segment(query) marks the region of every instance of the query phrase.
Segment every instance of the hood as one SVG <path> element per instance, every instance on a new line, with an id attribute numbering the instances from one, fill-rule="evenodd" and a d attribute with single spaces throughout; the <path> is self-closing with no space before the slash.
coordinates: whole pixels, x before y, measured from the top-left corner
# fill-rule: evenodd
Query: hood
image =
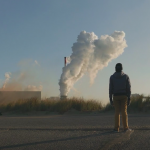
<path id="1" fill-rule="evenodd" d="M 114 77 L 119 78 L 123 77 L 125 75 L 123 71 L 119 72 L 115 72 L 113 75 Z"/>

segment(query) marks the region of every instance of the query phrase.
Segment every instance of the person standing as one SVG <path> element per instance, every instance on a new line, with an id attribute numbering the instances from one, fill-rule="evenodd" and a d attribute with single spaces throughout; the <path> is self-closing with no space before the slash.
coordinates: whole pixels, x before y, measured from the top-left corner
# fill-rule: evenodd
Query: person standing
<path id="1" fill-rule="evenodd" d="M 131 131 L 131 130 L 128 125 L 128 121 L 127 108 L 130 104 L 131 86 L 130 80 L 128 75 L 123 72 L 123 67 L 121 63 L 117 63 L 115 67 L 116 72 L 114 74 L 110 76 L 109 85 L 109 97 L 111 105 L 115 107 L 115 123 L 114 130 L 115 132 L 119 132 L 120 122 L 120 111 L 122 115 L 122 119 L 124 131 Z"/>

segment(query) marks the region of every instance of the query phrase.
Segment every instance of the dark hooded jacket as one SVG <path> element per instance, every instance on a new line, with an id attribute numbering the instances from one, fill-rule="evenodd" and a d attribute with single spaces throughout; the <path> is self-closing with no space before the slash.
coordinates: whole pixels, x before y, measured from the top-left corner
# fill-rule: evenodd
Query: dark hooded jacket
<path id="1" fill-rule="evenodd" d="M 109 89 L 109 97 L 111 101 L 112 99 L 112 95 L 116 96 L 121 95 L 126 95 L 128 98 L 129 100 L 131 93 L 131 85 L 130 81 L 129 76 L 122 71 L 120 72 L 116 72 L 112 75 L 110 76 Z"/>

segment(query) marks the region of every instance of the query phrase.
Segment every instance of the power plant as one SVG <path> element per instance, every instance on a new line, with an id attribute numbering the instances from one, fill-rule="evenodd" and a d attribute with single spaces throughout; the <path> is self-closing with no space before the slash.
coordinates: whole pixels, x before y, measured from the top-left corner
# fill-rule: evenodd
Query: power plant
<path id="1" fill-rule="evenodd" d="M 67 96 L 63 96 L 63 94 L 60 99 L 63 100 L 67 99 Z"/>
<path id="2" fill-rule="evenodd" d="M 67 99 L 67 96 L 65 95 L 61 95 L 60 98 L 60 100 L 64 100 Z M 67 63 L 67 57 L 64 57 L 64 67 L 66 67 Z"/>
<path id="3" fill-rule="evenodd" d="M 59 83 L 60 89 L 60 98 L 62 99 L 66 99 L 68 94 L 73 87 L 76 82 L 80 79 L 86 74 L 89 76 L 91 85 L 93 82 L 94 84 L 94 79 L 96 78 L 98 71 L 102 70 L 103 68 L 108 66 L 109 62 L 114 59 L 121 55 L 124 51 L 124 50 L 127 46 L 125 38 L 125 33 L 122 31 L 114 31 L 112 34 L 108 35 L 103 35 L 99 37 L 93 32 L 91 32 L 81 31 L 79 35 L 77 36 L 77 40 L 74 44 L 73 42 L 72 50 L 72 54 L 68 57 L 64 57 L 64 66 L 62 69 L 62 73 L 58 85 Z"/>

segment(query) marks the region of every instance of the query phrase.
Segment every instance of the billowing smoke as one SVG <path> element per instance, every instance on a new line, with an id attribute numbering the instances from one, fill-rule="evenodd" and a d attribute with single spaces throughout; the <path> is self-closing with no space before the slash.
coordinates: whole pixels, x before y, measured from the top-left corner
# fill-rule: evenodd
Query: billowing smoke
<path id="1" fill-rule="evenodd" d="M 40 83 L 36 78 L 37 74 L 36 76 L 35 70 L 36 66 L 34 65 L 38 65 L 39 67 L 38 61 L 37 63 L 36 59 L 34 63 L 29 62 L 29 64 L 27 64 L 28 61 L 21 62 L 21 70 L 20 70 L 16 72 L 11 73 L 9 72 L 5 73 L 5 82 L 4 80 L 3 85 L 0 89 L 0 91 L 42 91 L 43 87 Z"/>
<path id="2" fill-rule="evenodd" d="M 25 87 L 25 91 L 42 91 L 43 87 L 42 85 L 36 86 L 32 85 L 28 85 L 26 89 Z"/>
<path id="3" fill-rule="evenodd" d="M 4 83 L 2 87 L 2 89 L 5 89 L 6 87 L 6 85 L 10 78 L 11 73 L 10 72 L 6 72 L 8 73 L 5 73 L 5 79 Z"/>
<path id="4" fill-rule="evenodd" d="M 66 66 L 63 69 L 59 83 L 60 87 L 60 95 L 67 96 L 68 93 L 73 86 L 75 82 L 79 80 L 86 73 L 88 73 L 90 77 L 90 82 L 93 83 L 98 71 L 106 67 L 111 60 L 116 58 L 124 52 L 124 48 L 128 47 L 127 46 L 125 38 L 125 33 L 122 31 L 115 31 L 113 34 L 109 35 L 102 35 L 99 39 L 93 32 L 89 33 L 85 31 L 83 31 L 78 35 L 77 42 L 73 44 L 72 49 L 72 53 L 70 57 L 70 63 Z"/>

